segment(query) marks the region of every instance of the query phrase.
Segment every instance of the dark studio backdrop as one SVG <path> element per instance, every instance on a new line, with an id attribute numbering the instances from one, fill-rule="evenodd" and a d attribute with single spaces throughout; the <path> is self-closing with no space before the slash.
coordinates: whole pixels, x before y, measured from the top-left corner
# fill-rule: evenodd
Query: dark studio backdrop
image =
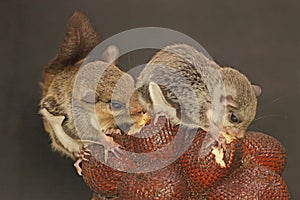
<path id="1" fill-rule="evenodd" d="M 81 178 L 76 174 L 71 160 L 63 158 L 57 153 L 51 152 L 49 138 L 43 128 L 41 117 L 37 114 L 40 93 L 38 85 L 43 67 L 57 52 L 59 46 L 63 39 L 67 19 L 77 10 L 83 11 L 91 20 L 103 39 L 131 28 L 150 26 L 164 27 L 176 30 L 186 34 L 193 38 L 201 44 L 219 64 L 235 67 L 247 75 L 251 81 L 262 86 L 263 93 L 259 100 L 258 112 L 257 117 L 261 119 L 255 121 L 249 129 L 262 131 L 275 137 L 285 146 L 288 154 L 288 163 L 283 175 L 293 199 L 300 199 L 300 176 L 299 169 L 300 161 L 299 152 L 300 142 L 299 123 L 300 81 L 299 57 L 300 53 L 300 1 L 284 0 L 262 1 L 257 0 L 247 1 L 198 1 L 162 0 L 142 1 L 138 0 L 116 1 L 107 0 L 71 1 L 54 0 L 50 1 L 26 0 L 1 0 L 1 7 L 1 46 L 0 89 L 1 93 L 0 104 L 1 159 L 0 199 L 7 199 L 38 200 L 36 199 L 50 200 L 57 199 L 61 200 L 86 199 L 91 198 L 91 193 Z M 125 65 L 130 60 L 129 64 L 145 62 L 149 59 L 136 56 L 132 56 L 124 61 Z"/>

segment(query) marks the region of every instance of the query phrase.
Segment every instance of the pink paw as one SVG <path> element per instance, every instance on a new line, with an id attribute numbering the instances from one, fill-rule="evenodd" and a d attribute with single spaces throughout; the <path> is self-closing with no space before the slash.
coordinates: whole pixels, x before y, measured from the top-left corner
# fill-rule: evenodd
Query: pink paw
<path id="1" fill-rule="evenodd" d="M 88 159 L 84 157 L 86 156 L 90 156 L 91 154 L 90 152 L 84 144 L 80 149 L 80 151 L 79 152 L 75 152 L 74 155 L 77 159 L 74 163 L 74 166 L 77 172 L 81 177 L 82 175 L 82 170 L 80 164 L 83 161 L 88 161 Z"/>
<path id="2" fill-rule="evenodd" d="M 123 154 L 123 152 L 120 147 L 120 145 L 113 141 L 112 137 L 110 142 L 110 140 L 106 141 L 103 145 L 104 149 L 104 162 L 106 163 L 108 159 L 108 153 L 111 152 L 112 152 L 112 153 L 116 158 L 120 158 L 119 157 L 117 153 Z"/>

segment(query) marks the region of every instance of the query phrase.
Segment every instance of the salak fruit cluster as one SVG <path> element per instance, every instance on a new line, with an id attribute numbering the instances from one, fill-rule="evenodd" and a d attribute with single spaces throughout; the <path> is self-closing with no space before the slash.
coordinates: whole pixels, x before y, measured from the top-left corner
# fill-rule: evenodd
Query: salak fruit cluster
<path id="1" fill-rule="evenodd" d="M 145 199 L 176 199 L 180 200 L 187 199 L 258 199 L 262 200 L 277 199 L 290 199 L 288 189 L 281 175 L 286 165 L 286 153 L 282 145 L 274 138 L 265 134 L 257 132 L 248 132 L 243 140 L 236 140 L 226 145 L 220 157 L 214 150 L 218 149 L 216 145 L 211 147 L 209 152 L 201 154 L 203 143 L 209 139 L 202 130 L 189 130 L 170 125 L 164 117 L 160 117 L 156 123 L 151 122 L 135 135 L 112 135 L 115 141 L 121 145 L 126 152 L 118 158 L 109 153 L 108 163 L 104 164 L 104 154 L 102 145 L 89 145 L 92 154 L 88 161 L 82 162 L 83 178 L 86 183 L 94 192 L 93 200 L 104 199 L 140 200 Z M 173 159 L 174 161 L 159 170 L 151 170 L 148 166 L 158 166 Z"/>

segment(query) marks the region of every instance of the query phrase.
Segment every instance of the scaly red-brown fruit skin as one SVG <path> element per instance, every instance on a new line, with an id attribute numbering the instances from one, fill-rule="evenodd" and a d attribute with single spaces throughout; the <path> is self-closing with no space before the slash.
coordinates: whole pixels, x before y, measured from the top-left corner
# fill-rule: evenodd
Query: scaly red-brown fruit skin
<path id="1" fill-rule="evenodd" d="M 253 199 L 268 200 L 272 199 L 285 200 L 291 199 L 290 198 L 287 187 L 284 181 L 279 174 L 263 166 L 258 165 L 255 163 L 246 163 L 235 171 L 229 176 L 223 179 L 219 183 L 212 187 L 208 195 L 208 200 L 224 200 Z"/>
<path id="2" fill-rule="evenodd" d="M 188 147 L 193 141 L 188 139 L 196 134 L 197 130 L 187 131 L 186 128 L 181 128 L 178 126 L 173 126 L 163 117 L 160 117 L 155 125 L 152 121 L 146 126 L 138 133 L 134 135 L 113 135 L 115 141 L 125 148 L 126 152 L 127 151 L 138 153 L 136 157 L 130 155 L 131 159 L 135 164 L 137 169 L 142 169 L 136 171 L 143 173 L 147 171 L 153 171 L 153 166 L 155 169 L 164 167 L 175 162 Z M 192 134 L 187 137 L 188 132 Z"/>
<path id="3" fill-rule="evenodd" d="M 83 178 L 86 183 L 90 188 L 92 190 L 96 193 L 103 195 L 112 195 L 117 194 L 118 185 L 119 185 L 121 177 L 123 176 L 123 173 L 115 170 L 101 163 L 93 157 L 89 157 L 89 162 L 83 162 L 82 165 L 82 170 Z"/>
<path id="4" fill-rule="evenodd" d="M 177 134 L 178 130 L 178 126 L 173 126 L 163 117 L 159 117 L 155 126 L 151 120 L 145 127 L 144 126 L 140 132 L 133 135 L 112 135 L 112 138 L 113 136 L 115 142 L 119 143 L 125 150 L 137 153 L 144 153 L 153 152 L 158 150 L 164 147 L 170 143 Z"/>
<path id="5" fill-rule="evenodd" d="M 136 169 L 147 170 L 147 165 L 159 165 L 154 163 L 161 158 L 165 158 L 166 154 L 175 155 L 169 151 L 174 150 L 173 146 L 169 147 L 163 154 L 157 154 L 155 158 L 152 157 L 130 154 L 130 152 L 141 153 L 154 152 L 159 149 L 170 143 L 177 133 L 177 128 L 172 126 L 163 118 L 161 116 L 155 126 L 153 123 L 143 128 L 137 136 L 123 135 L 112 135 L 114 141 L 120 144 L 127 152 L 117 158 L 109 152 L 108 161 L 104 163 L 104 154 L 102 145 L 93 144 L 88 146 L 92 154 L 88 162 L 84 161 L 82 164 L 82 170 L 83 178 L 87 185 L 96 193 L 100 195 L 118 195 L 118 190 L 120 182 L 127 173 L 123 171 L 129 169 Z M 124 170 L 119 172 L 119 169 Z"/>
<path id="6" fill-rule="evenodd" d="M 82 162 L 83 173 L 83 177 L 88 186 L 96 193 L 94 199 L 103 199 L 103 197 L 115 196 L 115 199 L 169 199 L 187 199 L 191 200 L 198 199 L 248 199 L 258 195 L 260 199 L 289 199 L 289 194 L 286 186 L 280 175 L 284 168 L 286 161 L 286 154 L 281 144 L 275 139 L 262 133 L 252 132 L 247 133 L 245 138 L 241 140 L 237 140 L 227 145 L 224 160 L 227 166 L 221 167 L 215 160 L 215 156 L 210 152 L 205 156 L 199 158 L 200 149 L 206 133 L 200 130 L 197 131 L 195 138 L 185 138 L 185 135 L 189 136 L 185 129 L 181 129 L 177 126 L 172 126 L 161 117 L 156 124 L 150 123 L 138 133 L 133 136 L 123 135 L 112 135 L 115 141 L 119 143 L 126 151 L 140 153 L 146 153 L 142 160 L 138 159 L 127 152 L 118 159 L 109 153 L 108 163 L 115 168 L 111 168 L 101 163 L 99 159 L 103 161 L 103 147 L 100 145 L 91 145 L 90 148 L 93 155 L 88 162 Z M 156 164 L 157 161 L 171 156 L 186 145 L 171 145 L 175 137 L 184 144 L 191 139 L 192 144 L 186 152 L 178 159 L 170 165 L 156 171 L 144 173 L 127 173 L 114 169 L 125 167 L 134 169 L 139 168 L 147 170 L 147 165 Z M 148 153 L 156 152 L 166 146 L 166 151 L 159 153 L 154 156 Z M 161 194 L 159 188 L 164 188 L 164 192 Z"/>
<path id="7" fill-rule="evenodd" d="M 281 175 L 286 165 L 287 159 L 286 151 L 279 141 L 274 138 L 271 136 L 262 133 L 256 132 L 247 132 L 246 136 L 243 140 L 243 145 L 244 156 L 251 156 L 251 160 L 256 163 L 267 168 L 272 170 Z"/>
<path id="8" fill-rule="evenodd" d="M 86 183 L 90 188 L 92 190 L 96 193 L 100 195 L 110 196 L 113 195 L 117 195 L 118 193 L 118 188 L 121 181 L 121 179 L 126 173 L 110 167 L 100 161 L 98 153 L 102 153 L 103 151 L 103 147 L 102 149 L 100 145 L 90 145 L 89 148 L 91 150 L 92 156 L 88 157 L 89 161 L 86 161 L 82 162 L 82 172 L 83 178 Z M 119 157 L 122 158 L 118 161 L 114 158 L 111 162 L 119 162 L 115 164 L 121 164 L 122 160 L 123 157 Z"/>
<path id="9" fill-rule="evenodd" d="M 179 158 L 179 162 L 183 168 L 186 176 L 190 182 L 193 191 L 196 192 L 200 191 L 204 193 L 214 184 L 219 181 L 224 177 L 228 176 L 234 169 L 240 165 L 241 151 L 241 142 L 238 140 L 226 145 L 226 152 L 224 156 L 225 167 L 217 163 L 214 155 L 211 150 L 207 155 L 200 156 L 201 145 L 206 137 L 206 132 L 199 132 L 194 139 L 193 143 L 187 151 Z"/>
<path id="10" fill-rule="evenodd" d="M 189 189 L 186 180 L 181 176 L 182 172 L 180 167 L 174 163 L 167 167 L 156 171 L 145 173 L 130 173 L 123 177 L 123 183 L 121 184 L 119 189 L 120 199 L 125 200 L 154 200 L 152 199 L 161 200 L 178 200 L 187 199 L 189 193 L 188 192 Z"/>

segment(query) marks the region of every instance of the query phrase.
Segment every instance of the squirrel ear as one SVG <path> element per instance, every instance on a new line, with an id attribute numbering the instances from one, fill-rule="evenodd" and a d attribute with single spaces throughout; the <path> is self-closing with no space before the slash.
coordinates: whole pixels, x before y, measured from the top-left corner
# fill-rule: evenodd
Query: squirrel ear
<path id="1" fill-rule="evenodd" d="M 114 45 L 109 45 L 111 46 L 108 46 L 105 50 L 102 55 L 102 61 L 103 61 L 110 64 L 114 64 L 116 65 L 118 57 L 119 57 L 119 51 L 118 47 Z"/>
<path id="2" fill-rule="evenodd" d="M 252 87 L 255 93 L 255 94 L 257 97 L 261 95 L 262 91 L 261 87 L 257 85 L 253 85 L 252 83 Z"/>
<path id="3" fill-rule="evenodd" d="M 150 82 L 148 87 L 150 98 L 151 99 L 154 111 L 154 113 L 162 112 L 166 112 L 169 108 L 173 108 L 172 107 L 167 101 L 164 96 L 162 91 L 160 87 L 157 83 L 153 82 Z"/>
<path id="4" fill-rule="evenodd" d="M 148 88 L 151 100 L 154 106 L 155 105 L 164 105 L 168 104 L 162 92 L 160 87 L 159 86 L 159 85 L 154 82 L 150 82 Z"/>

